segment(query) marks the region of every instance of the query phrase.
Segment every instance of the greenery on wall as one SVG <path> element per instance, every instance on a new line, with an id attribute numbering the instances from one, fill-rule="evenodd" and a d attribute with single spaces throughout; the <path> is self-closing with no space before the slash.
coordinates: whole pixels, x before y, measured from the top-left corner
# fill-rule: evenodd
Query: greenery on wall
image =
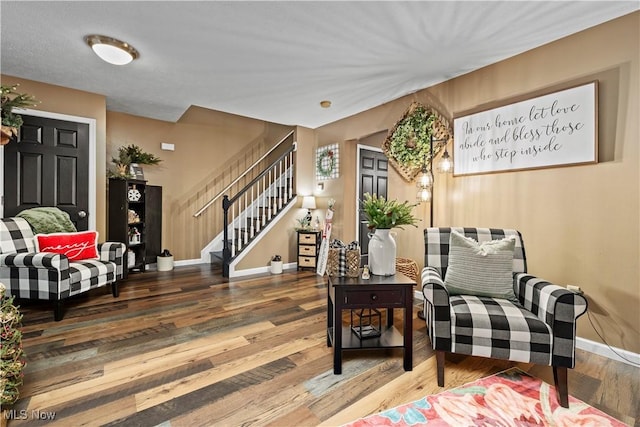
<path id="1" fill-rule="evenodd" d="M 430 161 L 430 141 L 432 133 L 433 125 L 436 119 L 435 115 L 429 112 L 422 105 L 416 105 L 411 112 L 400 120 L 391 134 L 390 141 L 390 154 L 401 164 L 411 168 L 418 168 L 422 167 L 426 160 Z"/>
<path id="2" fill-rule="evenodd" d="M 433 157 L 452 139 L 453 134 L 447 119 L 432 106 L 425 106 L 414 101 L 389 132 L 382 146 L 384 152 L 390 163 L 407 182 L 412 182 L 423 167 L 431 162 L 431 141 L 433 136 Z"/>

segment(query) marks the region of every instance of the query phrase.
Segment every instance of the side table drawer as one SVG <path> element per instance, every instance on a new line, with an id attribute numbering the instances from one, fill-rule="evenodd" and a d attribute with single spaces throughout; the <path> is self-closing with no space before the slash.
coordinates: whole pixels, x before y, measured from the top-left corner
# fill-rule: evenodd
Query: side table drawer
<path id="1" fill-rule="evenodd" d="M 315 257 L 316 255 L 316 246 L 305 245 L 301 245 L 299 248 L 299 255 L 306 256 L 310 256 Z"/>
<path id="2" fill-rule="evenodd" d="M 316 257 L 299 256 L 298 259 L 298 266 L 301 267 L 316 267 Z"/>
<path id="3" fill-rule="evenodd" d="M 314 233 L 298 233 L 298 238 L 299 236 L 298 242 L 299 244 L 303 244 L 314 245 L 317 243 L 316 234 Z"/>
<path id="4" fill-rule="evenodd" d="M 387 307 L 392 306 L 404 307 L 404 292 L 401 288 L 397 290 L 380 290 L 382 291 L 374 290 L 366 291 L 362 290 L 354 291 L 345 291 L 345 304 L 352 305 L 370 305 L 374 306 L 383 305 Z"/>

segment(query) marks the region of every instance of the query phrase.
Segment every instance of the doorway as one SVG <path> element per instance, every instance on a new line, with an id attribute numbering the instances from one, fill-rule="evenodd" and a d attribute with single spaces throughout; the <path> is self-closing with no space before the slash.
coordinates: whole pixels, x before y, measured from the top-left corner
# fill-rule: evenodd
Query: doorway
<path id="1" fill-rule="evenodd" d="M 387 198 L 388 182 L 388 160 L 381 149 L 371 146 L 358 144 L 357 148 L 358 168 L 357 193 L 358 197 L 356 210 L 357 214 L 357 239 L 360 243 L 362 264 L 368 264 L 368 248 L 369 240 L 367 223 L 363 213 L 360 208 L 360 201 L 364 199 L 364 193 L 376 194 Z"/>
<path id="2" fill-rule="evenodd" d="M 96 229 L 96 123 L 95 119 L 27 109 L 22 114 L 24 124 L 20 131 L 18 142 L 12 142 L 0 148 L 0 162 L 3 166 L 3 172 L 0 176 L 0 217 L 12 216 L 24 209 L 40 206 L 56 206 L 68 213 L 79 230 Z"/>

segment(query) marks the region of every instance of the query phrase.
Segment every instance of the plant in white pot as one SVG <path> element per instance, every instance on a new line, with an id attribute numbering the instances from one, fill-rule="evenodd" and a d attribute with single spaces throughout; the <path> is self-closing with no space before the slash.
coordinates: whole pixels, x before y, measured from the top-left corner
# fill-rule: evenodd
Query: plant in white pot
<path id="1" fill-rule="evenodd" d="M 407 201 L 400 203 L 394 200 L 387 200 L 383 197 L 379 197 L 375 194 L 365 193 L 362 208 L 370 230 L 368 247 L 369 265 L 371 273 L 375 275 L 389 276 L 395 274 L 396 244 L 391 229 L 409 225 L 416 227 L 419 220 L 411 213 L 416 204 L 411 204 Z"/>

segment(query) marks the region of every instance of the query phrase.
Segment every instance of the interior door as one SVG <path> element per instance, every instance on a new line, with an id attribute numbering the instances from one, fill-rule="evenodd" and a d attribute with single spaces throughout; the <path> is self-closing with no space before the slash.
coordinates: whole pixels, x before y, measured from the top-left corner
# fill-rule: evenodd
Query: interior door
<path id="1" fill-rule="evenodd" d="M 364 200 L 364 193 L 376 194 L 379 196 L 387 197 L 388 179 L 388 158 L 381 152 L 365 149 L 361 149 L 359 159 L 359 200 Z M 360 241 L 362 258 L 364 264 L 368 263 L 368 245 L 369 241 L 367 223 L 363 213 L 359 208 L 359 232 L 358 241 Z"/>
<path id="2" fill-rule="evenodd" d="M 12 216 L 25 209 L 36 207 L 54 206 L 68 213 L 78 230 L 87 230 L 89 225 L 89 124 L 27 115 L 22 115 L 24 123 L 19 132 L 18 139 L 4 146 L 4 217 Z"/>

